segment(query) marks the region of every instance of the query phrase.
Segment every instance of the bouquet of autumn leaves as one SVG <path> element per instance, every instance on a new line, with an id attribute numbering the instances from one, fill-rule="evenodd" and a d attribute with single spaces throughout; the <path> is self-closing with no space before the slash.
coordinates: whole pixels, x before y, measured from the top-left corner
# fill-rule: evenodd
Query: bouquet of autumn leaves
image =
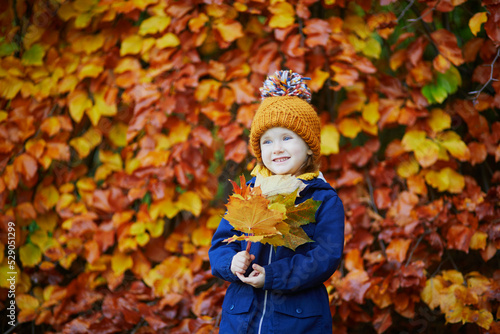
<path id="1" fill-rule="evenodd" d="M 269 243 L 275 247 L 282 246 L 295 250 L 298 246 L 312 241 L 301 227 L 315 221 L 315 214 L 321 202 L 309 199 L 295 206 L 296 197 L 306 186 L 302 181 L 290 175 L 276 175 L 265 177 L 257 175 L 254 188 L 246 185 L 245 176 L 240 176 L 241 187 L 231 180 L 234 192 L 229 198 L 225 219 L 237 230 L 244 233 L 240 236 L 236 235 L 224 240 L 226 242 L 247 241 L 247 252 L 252 242 Z"/>

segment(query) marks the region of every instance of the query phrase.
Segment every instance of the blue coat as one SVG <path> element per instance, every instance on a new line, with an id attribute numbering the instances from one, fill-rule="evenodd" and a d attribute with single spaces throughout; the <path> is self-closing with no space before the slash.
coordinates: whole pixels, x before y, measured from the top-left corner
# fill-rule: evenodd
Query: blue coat
<path id="1" fill-rule="evenodd" d="M 305 333 L 332 333 L 332 320 L 327 292 L 323 283 L 330 278 L 338 266 L 343 252 L 344 236 L 344 210 L 343 205 L 335 190 L 321 178 L 303 182 L 308 186 L 301 192 L 295 204 L 298 204 L 310 198 L 323 201 L 316 213 L 316 222 L 302 226 L 304 230 L 314 242 L 307 243 L 298 247 L 293 251 L 285 247 L 279 247 L 275 250 L 270 244 L 252 243 L 250 253 L 255 255 L 255 262 L 265 268 L 265 285 L 258 289 L 242 282 L 230 270 L 232 258 L 238 252 L 246 249 L 246 242 L 227 243 L 222 240 L 237 234 L 227 220 L 222 219 L 213 237 L 209 255 L 213 275 L 230 282 L 222 307 L 222 313 L 219 334 L 253 333 L 271 334 L 280 333 L 292 334 Z M 249 183 L 255 183 L 254 177 Z"/>

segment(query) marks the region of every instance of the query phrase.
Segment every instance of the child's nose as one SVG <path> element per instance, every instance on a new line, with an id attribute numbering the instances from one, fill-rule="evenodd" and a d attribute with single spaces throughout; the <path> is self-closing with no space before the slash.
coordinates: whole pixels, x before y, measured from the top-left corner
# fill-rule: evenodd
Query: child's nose
<path id="1" fill-rule="evenodd" d="M 273 149 L 273 153 L 275 153 L 275 154 L 283 152 L 283 147 L 281 142 L 279 141 L 278 141 L 274 143 Z"/>

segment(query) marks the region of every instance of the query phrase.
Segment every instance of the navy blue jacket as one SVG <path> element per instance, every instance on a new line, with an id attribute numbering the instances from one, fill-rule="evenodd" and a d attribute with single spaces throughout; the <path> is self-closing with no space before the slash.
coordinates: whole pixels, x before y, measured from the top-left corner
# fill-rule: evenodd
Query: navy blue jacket
<path id="1" fill-rule="evenodd" d="M 332 320 L 327 292 L 323 283 L 330 278 L 338 266 L 343 252 L 344 236 L 344 210 L 343 205 L 335 190 L 320 177 L 309 181 L 303 181 L 307 186 L 296 200 L 297 205 L 311 197 L 322 202 L 316 213 L 316 222 L 302 226 L 304 230 L 313 241 L 297 247 L 295 251 L 281 246 L 274 249 L 270 244 L 252 243 L 250 253 L 255 255 L 255 262 L 265 268 L 265 285 L 258 289 L 242 282 L 230 270 L 233 256 L 238 252 L 246 249 L 246 241 L 227 243 L 222 240 L 240 233 L 234 230 L 227 220 L 222 219 L 213 237 L 209 255 L 213 275 L 230 282 L 223 304 L 219 334 L 257 333 L 268 334 L 281 333 L 292 334 L 303 333 L 332 333 Z M 255 178 L 248 183 L 255 183 Z M 250 267 L 247 274 L 251 271 Z"/>

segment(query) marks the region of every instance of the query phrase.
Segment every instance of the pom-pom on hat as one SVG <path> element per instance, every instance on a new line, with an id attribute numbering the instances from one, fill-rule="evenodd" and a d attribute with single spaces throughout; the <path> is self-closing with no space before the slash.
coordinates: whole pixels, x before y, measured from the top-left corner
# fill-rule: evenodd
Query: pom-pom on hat
<path id="1" fill-rule="evenodd" d="M 258 161 L 262 162 L 260 143 L 260 137 L 269 129 L 275 127 L 283 127 L 291 130 L 298 134 L 306 143 L 313 152 L 314 161 L 318 160 L 320 156 L 320 121 L 316 112 L 309 103 L 311 100 L 311 92 L 304 82 L 305 78 L 300 75 L 289 70 L 277 71 L 266 79 L 262 88 L 260 88 L 262 100 L 261 104 L 258 109 L 252 122 L 250 136 L 250 144 L 255 155 Z"/>

